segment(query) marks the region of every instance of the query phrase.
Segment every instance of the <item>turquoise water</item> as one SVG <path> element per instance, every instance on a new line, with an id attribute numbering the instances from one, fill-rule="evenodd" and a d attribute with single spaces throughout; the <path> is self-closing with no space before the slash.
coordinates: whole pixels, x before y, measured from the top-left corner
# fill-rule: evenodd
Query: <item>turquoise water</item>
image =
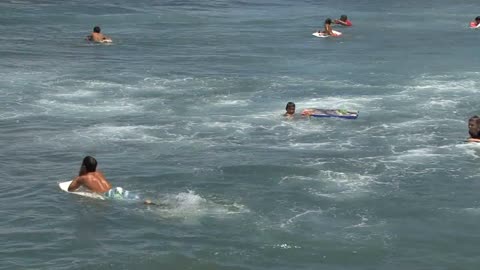
<path id="1" fill-rule="evenodd" d="M 468 117 L 479 113 L 478 31 L 468 29 L 468 22 L 475 17 L 476 3 L 465 1 L 322 1 L 125 1 L 12 1 L 0 2 L 0 146 L 1 174 L 0 189 L 0 269 L 436 269 L 476 269 L 480 263 L 476 255 L 480 203 L 478 198 L 480 145 L 466 144 Z M 163 204 L 160 208 L 135 202 L 99 201 L 63 193 L 57 184 L 75 177 L 85 154 L 96 157 L 102 170 L 112 184 Z M 294 101 L 298 107 L 340 108 L 361 111 L 358 120 L 320 119 L 287 121 L 281 117 L 287 101 Z M 339 39 L 318 39 L 310 34 L 321 27 L 326 17 L 336 18 L 346 13 L 355 25 L 350 28 L 334 28 L 344 33 Z M 115 41 L 112 45 L 91 45 L 82 40 L 96 24 Z"/>

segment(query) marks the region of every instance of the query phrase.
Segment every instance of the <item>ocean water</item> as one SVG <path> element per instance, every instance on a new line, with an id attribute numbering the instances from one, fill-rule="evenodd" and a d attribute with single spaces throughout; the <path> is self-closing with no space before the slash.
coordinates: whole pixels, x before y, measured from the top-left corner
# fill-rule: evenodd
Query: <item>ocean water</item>
<path id="1" fill-rule="evenodd" d="M 478 255 L 480 211 L 480 145 L 466 143 L 468 117 L 480 113 L 479 31 L 468 30 L 468 22 L 479 15 L 477 1 L 356 1 L 218 0 L 214 1 L 92 0 L 5 0 L 0 3 L 0 223 L 0 269 L 13 269 L 425 269 L 477 269 L 480 264 Z M 101 201 L 63 193 L 57 183 L 74 178 L 85 155 L 93 155 L 111 183 L 163 204 L 160 208 L 133 201 Z M 326 119 L 285 120 L 281 116 L 288 101 L 296 102 L 298 111 L 306 107 L 359 109 L 358 120 Z M 346 13 L 355 25 L 350 28 L 333 27 L 343 32 L 342 38 L 319 39 L 312 36 L 327 17 L 336 18 Z M 115 41 L 112 45 L 91 45 L 83 40 L 96 24 Z"/>

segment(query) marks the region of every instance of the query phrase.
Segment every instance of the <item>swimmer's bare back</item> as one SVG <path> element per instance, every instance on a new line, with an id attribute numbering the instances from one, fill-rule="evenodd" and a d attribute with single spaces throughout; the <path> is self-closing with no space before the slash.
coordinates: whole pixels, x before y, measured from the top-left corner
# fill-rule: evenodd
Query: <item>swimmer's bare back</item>
<path id="1" fill-rule="evenodd" d="M 85 173 L 75 178 L 72 182 L 68 188 L 68 191 L 73 191 L 83 186 L 91 191 L 99 193 L 104 193 L 111 189 L 111 185 L 100 171 L 91 172 Z"/>

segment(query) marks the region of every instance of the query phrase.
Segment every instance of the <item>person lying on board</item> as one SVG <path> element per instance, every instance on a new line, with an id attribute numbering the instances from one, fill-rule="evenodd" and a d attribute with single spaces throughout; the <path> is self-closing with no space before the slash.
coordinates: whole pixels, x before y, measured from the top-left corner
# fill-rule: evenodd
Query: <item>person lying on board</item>
<path id="1" fill-rule="evenodd" d="M 473 115 L 468 121 L 468 130 L 470 137 L 467 141 L 470 142 L 480 142 L 480 117 L 476 115 Z"/>
<path id="2" fill-rule="evenodd" d="M 96 171 L 97 163 L 96 159 L 90 156 L 86 156 L 83 160 L 79 174 L 80 175 L 73 179 L 69 187 L 68 186 L 68 191 L 71 192 L 76 190 L 83 186 L 89 190 L 96 193 L 105 193 L 109 191 L 112 187 L 105 177 L 101 171 L 97 170 Z"/>
<path id="3" fill-rule="evenodd" d="M 119 198 L 127 198 L 130 193 L 122 188 L 118 187 L 112 188 L 112 186 L 105 177 L 101 171 L 97 170 L 97 162 L 95 158 L 90 156 L 87 156 L 83 159 L 79 174 L 80 175 L 73 179 L 68 188 L 68 191 L 71 192 L 75 191 L 81 187 L 84 187 L 91 192 L 98 193 L 112 199 Z M 143 204 L 152 205 L 157 205 L 149 200 L 145 200 Z M 136 199 L 138 199 L 138 196 L 132 196 Z"/>
<path id="4" fill-rule="evenodd" d="M 110 42 L 112 42 L 111 38 L 102 34 L 99 26 L 95 26 L 93 29 L 93 31 L 86 39 L 89 41 L 101 43 Z"/>
<path id="5" fill-rule="evenodd" d="M 345 15 L 341 15 L 340 19 L 335 19 L 334 22 L 336 24 L 338 24 L 349 27 L 353 25 L 352 24 L 350 20 L 347 19 L 349 18 Z"/>
<path id="6" fill-rule="evenodd" d="M 322 31 L 319 30 L 318 33 L 321 34 L 332 36 L 336 36 L 338 35 L 334 33 L 331 26 L 332 22 L 333 21 L 329 18 L 328 17 L 325 21 L 324 26 L 324 30 Z"/>

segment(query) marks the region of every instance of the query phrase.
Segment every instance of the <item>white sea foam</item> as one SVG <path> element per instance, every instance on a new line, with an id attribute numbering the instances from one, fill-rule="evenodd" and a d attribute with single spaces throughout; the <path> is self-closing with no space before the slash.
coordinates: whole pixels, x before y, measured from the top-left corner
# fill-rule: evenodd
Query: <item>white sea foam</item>
<path id="1" fill-rule="evenodd" d="M 412 149 L 399 153 L 398 153 L 394 156 L 392 156 L 392 159 L 396 162 L 406 163 L 405 162 L 409 163 L 426 162 L 426 160 L 431 159 L 435 159 L 439 157 L 444 157 L 444 155 L 439 153 L 435 153 L 436 149 L 432 148 L 420 148 L 416 149 Z"/>
<path id="2" fill-rule="evenodd" d="M 98 95 L 98 92 L 87 90 L 77 90 L 73 92 L 65 92 L 53 94 L 51 95 L 54 97 L 70 98 L 72 99 L 80 97 L 94 97 Z"/>
<path id="3" fill-rule="evenodd" d="M 365 195 L 363 194 L 371 192 L 370 186 L 376 183 L 376 176 L 370 175 L 364 175 L 356 173 L 348 173 L 326 170 L 324 171 L 320 171 L 317 176 L 299 176 L 295 175 L 283 177 L 280 181 L 280 184 L 286 184 L 290 185 L 293 184 L 303 186 L 305 187 L 306 192 L 316 196 L 337 199 L 353 198 Z"/>
<path id="4" fill-rule="evenodd" d="M 465 143 L 460 143 L 455 145 L 455 148 L 462 149 L 466 155 L 471 157 L 474 158 L 480 158 L 480 143 L 469 143 L 463 142 Z"/>
<path id="5" fill-rule="evenodd" d="M 446 78 L 430 77 L 427 75 L 425 75 L 416 79 L 413 86 L 406 87 L 406 91 L 411 91 L 416 92 L 420 91 L 439 92 L 439 93 L 446 92 L 450 92 L 455 91 L 455 93 L 462 92 L 478 93 L 478 81 L 469 79 L 458 80 L 457 78 Z"/>
<path id="6" fill-rule="evenodd" d="M 298 102 L 302 108 L 311 107 L 330 109 L 340 109 L 359 110 L 379 101 L 383 99 L 377 96 L 359 97 L 358 96 L 352 97 L 344 97 L 328 96 L 330 97 L 318 98 L 314 98 Z"/>
<path id="7" fill-rule="evenodd" d="M 283 228 L 287 227 L 296 222 L 297 222 L 297 220 L 301 219 L 305 216 L 310 215 L 315 215 L 317 216 L 323 214 L 323 211 L 320 209 L 316 210 L 308 210 L 298 214 L 290 218 L 284 222 L 280 224 L 280 227 Z"/>
<path id="8" fill-rule="evenodd" d="M 201 125 L 211 128 L 218 128 L 224 130 L 231 129 L 238 130 L 242 131 L 248 129 L 253 128 L 253 125 L 250 123 L 235 121 L 232 121 L 228 122 L 206 122 Z"/>
<path id="9" fill-rule="evenodd" d="M 88 104 L 73 103 L 56 101 L 55 100 L 39 99 L 35 104 L 46 109 L 48 111 L 52 113 L 61 115 L 65 113 L 77 113 L 81 112 L 83 115 L 90 114 L 108 113 L 114 115 L 121 115 L 144 111 L 142 105 L 137 105 L 127 100 L 119 100 L 92 102 Z"/>
<path id="10" fill-rule="evenodd" d="M 459 103 L 459 101 L 450 100 L 446 100 L 443 98 L 432 98 L 434 99 L 428 101 L 420 107 L 430 110 L 433 109 L 455 109 L 456 107 Z"/>
<path id="11" fill-rule="evenodd" d="M 172 194 L 164 195 L 159 202 L 167 206 L 152 209 L 163 217 L 166 218 L 181 218 L 186 222 L 197 222 L 199 218 L 208 216 L 212 217 L 223 218 L 233 214 L 249 213 L 249 211 L 245 206 L 237 203 L 221 204 L 212 201 L 204 198 L 190 189 L 188 192 L 181 192 L 177 194 Z"/>
<path id="12" fill-rule="evenodd" d="M 147 126 L 143 125 L 125 126 L 99 125 L 95 125 L 90 127 L 77 130 L 74 131 L 77 137 L 85 138 L 89 138 L 93 140 L 116 142 L 121 141 L 136 141 L 148 143 L 157 142 L 161 140 L 157 137 L 147 134 L 147 130 L 160 130 L 164 128 L 164 126 Z"/>
<path id="13" fill-rule="evenodd" d="M 246 100 L 232 100 L 227 97 L 224 97 L 224 99 L 217 100 L 213 105 L 220 106 L 248 106 L 250 103 L 250 101 Z"/>

